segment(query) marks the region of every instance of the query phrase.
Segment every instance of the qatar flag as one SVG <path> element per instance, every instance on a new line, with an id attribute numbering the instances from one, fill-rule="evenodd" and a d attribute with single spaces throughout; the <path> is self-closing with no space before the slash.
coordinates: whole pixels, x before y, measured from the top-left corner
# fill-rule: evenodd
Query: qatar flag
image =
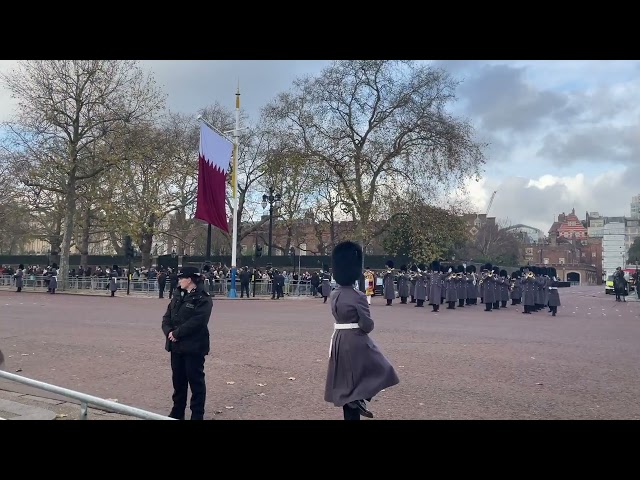
<path id="1" fill-rule="evenodd" d="M 195 217 L 221 229 L 228 233 L 229 229 L 226 212 L 226 177 L 233 150 L 233 144 L 227 139 L 209 127 L 201 121 L 200 135 L 198 181 L 197 202 Z"/>

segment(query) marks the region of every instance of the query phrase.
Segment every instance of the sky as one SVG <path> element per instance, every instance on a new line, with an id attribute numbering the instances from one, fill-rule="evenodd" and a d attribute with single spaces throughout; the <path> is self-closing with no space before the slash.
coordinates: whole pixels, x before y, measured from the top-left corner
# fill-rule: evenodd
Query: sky
<path id="1" fill-rule="evenodd" d="M 458 101 L 450 107 L 453 113 L 468 120 L 475 127 L 477 139 L 489 144 L 486 152 L 487 161 L 480 181 L 468 183 L 469 202 L 476 212 L 485 214 L 492 192 L 497 192 L 488 214 L 506 223 L 528 225 L 547 232 L 558 213 L 574 211 L 583 220 L 587 211 L 607 216 L 629 216 L 631 197 L 640 193 L 640 61 L 476 60 L 424 61 L 445 70 L 461 82 L 457 90 Z M 143 68 L 150 70 L 166 93 L 169 109 L 190 114 L 217 101 L 233 110 L 238 82 L 240 86 L 242 107 L 252 119 L 257 119 L 260 109 L 279 93 L 289 89 L 293 81 L 300 76 L 319 74 L 330 62 L 301 60 L 221 61 L 154 60 L 141 62 Z M 0 121 L 10 119 L 14 104 L 5 88 L 0 85 Z M 0 61 L 0 72 L 8 71 L 15 61 Z"/>

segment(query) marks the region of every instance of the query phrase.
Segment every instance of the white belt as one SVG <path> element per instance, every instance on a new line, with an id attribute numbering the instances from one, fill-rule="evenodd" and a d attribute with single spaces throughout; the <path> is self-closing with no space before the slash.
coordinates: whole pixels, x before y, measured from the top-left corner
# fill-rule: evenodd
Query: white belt
<path id="1" fill-rule="evenodd" d="M 331 337 L 330 343 L 329 354 L 329 358 L 331 355 L 332 349 L 332 345 L 336 330 L 347 329 L 355 329 L 360 328 L 358 323 L 351 323 L 343 324 L 335 323 L 334 326 L 334 330 Z"/>

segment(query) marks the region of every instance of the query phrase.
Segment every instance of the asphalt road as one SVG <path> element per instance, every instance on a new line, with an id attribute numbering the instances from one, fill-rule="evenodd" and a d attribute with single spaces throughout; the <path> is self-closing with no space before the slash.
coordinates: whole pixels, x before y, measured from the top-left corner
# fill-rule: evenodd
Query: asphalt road
<path id="1" fill-rule="evenodd" d="M 486 313 L 481 305 L 433 314 L 430 307 L 421 308 L 397 303 L 387 308 L 382 298 L 373 298 L 372 313 L 377 326 L 371 336 L 396 368 L 402 383 L 381 393 L 370 406 L 377 419 L 640 419 L 640 302 L 616 303 L 612 296 L 604 296 L 604 287 L 574 287 L 560 290 L 562 305 L 556 318 L 545 312 L 522 316 L 522 306 Z M 25 376 L 167 415 L 171 407 L 171 372 L 160 324 L 168 299 L 90 297 L 78 295 L 0 292 L 0 347 L 5 355 L 5 370 Z M 215 299 L 211 322 L 212 352 L 205 363 L 208 390 L 206 419 L 341 419 L 341 410 L 323 401 L 329 341 L 333 322 L 328 305 L 314 298 L 286 299 L 280 301 Z M 15 390 L 16 384 L 0 379 L 0 389 Z"/>

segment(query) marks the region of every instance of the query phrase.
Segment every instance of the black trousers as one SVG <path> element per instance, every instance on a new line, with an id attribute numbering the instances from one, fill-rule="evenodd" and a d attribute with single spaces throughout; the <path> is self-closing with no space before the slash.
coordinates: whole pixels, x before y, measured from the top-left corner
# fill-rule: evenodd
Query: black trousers
<path id="1" fill-rule="evenodd" d="M 173 402 L 173 407 L 170 414 L 171 418 L 184 419 L 187 401 L 188 386 L 191 388 L 191 398 L 190 407 L 192 420 L 202 420 L 204 416 L 204 411 L 206 396 L 206 390 L 204 368 L 205 356 L 194 354 L 177 354 L 172 352 L 171 357 L 172 379 L 174 391 L 172 398 Z"/>
<path id="2" fill-rule="evenodd" d="M 161 284 L 159 284 L 159 298 L 164 298 L 165 285 Z"/>
<path id="3" fill-rule="evenodd" d="M 343 412 L 344 420 L 360 420 L 360 413 L 357 409 L 349 407 L 348 405 L 344 405 L 343 408 Z"/>
<path id="4" fill-rule="evenodd" d="M 245 292 L 247 297 L 250 297 L 249 290 L 249 283 L 241 283 L 241 298 L 243 297 Z"/>

